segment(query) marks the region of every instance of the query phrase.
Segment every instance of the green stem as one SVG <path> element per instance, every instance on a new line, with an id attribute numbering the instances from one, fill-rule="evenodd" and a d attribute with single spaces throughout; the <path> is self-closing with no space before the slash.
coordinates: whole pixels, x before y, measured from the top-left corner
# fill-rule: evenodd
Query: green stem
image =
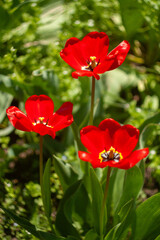
<path id="1" fill-rule="evenodd" d="M 43 195 L 43 136 L 40 135 L 40 149 L 39 160 L 39 164 L 40 178 L 40 185 L 41 187 L 42 201 L 44 196 Z M 53 233 L 55 232 L 53 228 L 52 223 L 50 217 L 46 215 L 47 218 L 51 229 Z M 43 203 L 44 205 L 44 202 Z"/>
<path id="2" fill-rule="evenodd" d="M 95 77 L 92 76 L 92 85 L 91 100 L 91 107 L 90 114 L 89 125 L 93 125 L 93 118 L 94 108 L 94 104 L 95 90 Z"/>
<path id="3" fill-rule="evenodd" d="M 104 216 L 106 201 L 108 192 L 109 184 L 111 169 L 112 168 L 108 166 L 107 178 L 106 183 L 104 195 L 103 199 L 102 204 L 100 215 L 100 239 L 103 240 L 103 228 L 104 222 L 103 224 L 104 220 Z"/>
<path id="4" fill-rule="evenodd" d="M 40 167 L 39 165 L 40 173 L 40 181 L 41 189 L 42 191 L 43 183 L 43 136 L 40 135 L 40 150 L 39 161 Z"/>

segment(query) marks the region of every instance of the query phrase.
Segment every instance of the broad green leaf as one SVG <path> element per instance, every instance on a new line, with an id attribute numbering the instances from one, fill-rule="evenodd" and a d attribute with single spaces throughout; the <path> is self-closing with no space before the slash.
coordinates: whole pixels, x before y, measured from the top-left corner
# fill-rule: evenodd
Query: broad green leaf
<path id="1" fill-rule="evenodd" d="M 141 125 L 139 129 L 141 133 L 142 131 L 147 125 L 157 123 L 157 124 L 160 123 L 160 112 L 157 113 L 153 116 L 144 121 L 142 125 Z"/>
<path id="2" fill-rule="evenodd" d="M 128 228 L 131 224 L 133 220 L 133 219 L 135 216 L 135 210 L 134 212 L 135 206 L 135 201 L 132 199 L 123 206 L 118 214 L 120 218 L 120 225 L 116 228 L 113 236 L 113 240 L 122 240 L 126 238 L 126 234 L 128 233 Z"/>
<path id="3" fill-rule="evenodd" d="M 151 197 L 144 202 L 137 208 L 136 213 L 135 231 L 132 237 L 133 240 L 153 240 L 158 236 L 160 235 L 160 193 L 157 194 Z"/>
<path id="4" fill-rule="evenodd" d="M 150 124 L 146 125 L 140 135 L 140 139 L 139 140 L 140 144 L 140 148 L 144 148 L 147 144 L 148 143 L 152 143 L 152 142 L 154 138 L 157 134 L 157 132 L 160 128 L 160 125 L 158 124 Z"/>
<path id="5" fill-rule="evenodd" d="M 90 231 L 89 229 L 89 233 L 88 231 L 85 237 L 85 240 L 99 240 L 99 237 L 96 232 L 92 229 Z"/>
<path id="6" fill-rule="evenodd" d="M 89 230 L 92 225 L 93 227 L 92 218 L 92 209 L 91 202 L 89 197 L 89 193 L 87 191 L 85 186 L 85 182 L 83 178 L 83 181 L 76 194 L 74 201 L 74 206 L 72 216 L 73 220 L 74 219 L 81 225 L 84 232 L 88 231 Z M 65 207 L 65 211 L 66 213 L 69 212 L 68 207 L 69 206 L 67 206 L 69 202 L 68 202 Z"/>
<path id="7" fill-rule="evenodd" d="M 154 239 L 155 240 L 160 240 L 160 235 Z"/>
<path id="8" fill-rule="evenodd" d="M 13 99 L 13 96 L 7 93 L 1 92 L 0 90 L 0 103 L 1 101 L 0 108 L 0 114 L 1 112 L 0 117 L 0 123 L 1 123 L 6 115 L 6 110 L 10 105 Z"/>
<path id="9" fill-rule="evenodd" d="M 98 179 L 93 169 L 94 168 L 90 168 L 91 185 L 92 195 L 92 207 L 93 217 L 93 221 L 94 227 L 98 234 L 100 234 L 100 225 L 99 221 L 100 217 L 100 213 L 102 205 L 103 193 L 102 188 Z M 104 219 L 104 226 L 106 222 L 106 210 L 105 208 Z"/>
<path id="10" fill-rule="evenodd" d="M 136 199 L 143 185 L 143 177 L 140 169 L 136 166 L 134 166 L 126 171 L 124 183 L 123 192 L 116 210 L 116 212 L 115 214 L 119 212 L 122 207 L 130 200 L 132 199 Z M 117 218 L 116 214 L 115 217 L 116 218 Z"/>
<path id="11" fill-rule="evenodd" d="M 71 165 L 67 163 L 62 160 L 61 160 L 55 156 L 54 157 L 54 164 L 55 170 L 59 177 L 62 187 L 64 191 L 65 192 L 68 187 L 72 184 L 77 181 L 78 177 L 77 173 L 74 170 Z"/>
<path id="12" fill-rule="evenodd" d="M 77 144 L 78 150 L 86 151 L 85 150 L 85 148 L 82 143 L 80 139 L 80 132 L 78 127 L 76 123 L 74 122 L 76 121 L 74 121 L 71 126 L 74 136 L 74 138 Z"/>
<path id="13" fill-rule="evenodd" d="M 141 9 L 138 0 L 134 0 L 130 1 L 126 0 L 119 0 L 121 13 L 122 20 L 127 33 L 129 34 L 127 35 L 133 35 L 131 34 L 137 33 L 137 32 L 141 26 L 143 22 L 143 17 L 140 10 Z M 136 18 L 136 22 L 135 20 Z"/>
<path id="14" fill-rule="evenodd" d="M 120 223 L 118 224 L 111 229 L 105 237 L 104 240 L 113 240 L 114 233 L 118 228 L 121 224 Z"/>
<path id="15" fill-rule="evenodd" d="M 79 190 L 80 187 L 82 183 L 82 181 L 80 180 L 71 185 L 66 191 L 63 198 L 60 203 L 57 214 L 55 224 L 57 231 L 62 235 L 66 237 L 69 235 L 76 237 L 79 239 L 79 234 L 75 227 L 74 228 L 71 214 L 72 216 L 73 205 L 76 195 Z M 69 205 L 66 204 L 69 203 Z M 67 208 L 68 206 L 68 210 Z"/>
<path id="16" fill-rule="evenodd" d="M 133 219 L 134 213 L 134 204 L 135 206 L 134 200 L 131 200 L 128 202 L 123 206 L 118 214 L 120 219 L 120 222 L 110 230 L 108 234 L 106 235 L 105 240 L 122 240 L 126 239 L 126 235 L 128 231 L 128 228 L 131 224 Z"/>
<path id="17" fill-rule="evenodd" d="M 49 217 L 50 219 L 51 211 L 51 197 L 50 180 L 50 173 L 51 163 L 51 159 L 48 159 L 47 163 L 46 164 L 43 176 L 42 189 L 41 188 L 42 193 L 42 197 L 45 213 L 48 219 Z"/>
<path id="18" fill-rule="evenodd" d="M 58 237 L 50 233 L 42 232 L 43 231 L 38 231 L 34 225 L 29 222 L 29 221 L 24 218 L 18 216 L 13 213 L 12 211 L 8 210 L 1 206 L 1 208 L 5 213 L 5 214 L 18 224 L 23 228 L 36 237 L 41 240 L 64 240 L 64 238 L 60 237 Z"/>
<path id="19" fill-rule="evenodd" d="M 14 128 L 10 123 L 9 126 L 0 130 L 0 137 L 9 135 L 14 129 Z"/>

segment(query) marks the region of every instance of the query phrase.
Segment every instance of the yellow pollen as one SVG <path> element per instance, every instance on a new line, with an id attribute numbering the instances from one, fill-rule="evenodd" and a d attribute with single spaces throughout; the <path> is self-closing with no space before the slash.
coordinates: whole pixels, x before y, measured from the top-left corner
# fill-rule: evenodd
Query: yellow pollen
<path id="1" fill-rule="evenodd" d="M 96 58 L 95 56 L 91 56 L 90 58 L 93 62 Z"/>
<path id="2" fill-rule="evenodd" d="M 44 120 L 44 117 L 39 117 L 39 120 L 42 121 Z"/>
<path id="3" fill-rule="evenodd" d="M 115 150 L 116 149 L 111 146 L 109 150 L 108 151 L 104 150 L 103 151 L 99 153 L 99 156 L 100 162 L 103 162 L 104 158 L 103 159 L 102 154 L 107 153 L 108 155 L 108 161 L 111 160 L 115 161 L 114 160 L 115 158 L 115 154 L 119 154 L 119 161 L 123 159 L 123 157 L 121 153 Z"/>

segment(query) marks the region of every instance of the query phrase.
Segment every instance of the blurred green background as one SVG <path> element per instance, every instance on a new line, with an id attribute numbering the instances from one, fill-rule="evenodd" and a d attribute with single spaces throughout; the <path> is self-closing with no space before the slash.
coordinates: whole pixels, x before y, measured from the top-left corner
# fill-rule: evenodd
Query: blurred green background
<path id="1" fill-rule="evenodd" d="M 150 147 L 150 155 L 146 165 L 146 178 L 143 191 L 139 197 L 140 201 L 159 191 L 160 183 L 160 162 L 159 158 L 160 150 L 160 113 L 159 109 L 160 99 L 160 0 L 74 0 L 58 1 L 50 0 L 0 0 L 0 122 L 0 201 L 6 207 L 27 218 L 42 229 L 47 227 L 47 223 L 43 213 L 42 203 L 40 193 L 38 170 L 39 166 L 38 158 L 39 140 L 35 133 L 27 133 L 16 130 L 10 125 L 6 116 L 6 109 L 11 105 L 15 105 L 23 111 L 26 99 L 33 94 L 46 94 L 53 99 L 56 111 L 64 101 L 71 101 L 74 105 L 73 113 L 76 124 L 81 128 L 88 124 L 90 101 L 90 79 L 84 77 L 77 80 L 71 77 L 72 69 L 60 57 L 59 53 L 64 46 L 67 39 L 71 37 L 83 38 L 88 33 L 92 31 L 102 31 L 108 34 L 110 41 L 109 52 L 123 40 L 128 40 L 131 45 L 130 51 L 123 65 L 115 70 L 101 75 L 101 79 L 96 82 L 96 107 L 94 123 L 96 126 L 105 118 L 111 117 L 123 124 L 130 123 L 141 130 L 140 147 Z M 46 160 L 52 155 L 56 155 L 64 161 L 72 164 L 76 167 L 77 155 L 71 127 L 58 133 L 54 141 L 47 135 L 44 139 L 44 155 Z M 36 239 L 12 221 L 0 210 L 0 238 L 4 240 L 31 239 Z M 52 216 L 54 220 L 58 205 L 63 193 L 52 163 L 52 198 L 54 209 Z"/>

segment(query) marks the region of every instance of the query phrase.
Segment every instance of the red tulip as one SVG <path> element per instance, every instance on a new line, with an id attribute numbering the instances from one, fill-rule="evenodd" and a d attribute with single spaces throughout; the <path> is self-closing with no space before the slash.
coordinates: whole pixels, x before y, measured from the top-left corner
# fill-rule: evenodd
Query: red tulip
<path id="1" fill-rule="evenodd" d="M 73 78 L 77 78 L 83 76 L 87 76 L 89 77 L 94 76 L 98 80 L 100 79 L 99 74 L 112 70 L 118 67 L 123 63 L 130 48 L 130 44 L 126 40 L 122 41 L 119 45 L 108 54 L 109 40 L 107 34 L 103 32 L 92 32 L 88 34 L 81 40 L 77 38 L 73 37 L 67 40 L 64 49 L 61 50 L 60 55 L 64 61 L 68 63 L 73 69 L 77 70 L 71 74 Z"/>
<path id="2" fill-rule="evenodd" d="M 38 133 L 43 136 L 47 134 L 55 138 L 55 133 L 60 130 L 68 126 L 73 122 L 73 118 L 72 113 L 73 104 L 69 102 L 65 102 L 54 114 L 53 112 L 54 108 L 54 104 L 51 98 L 45 95 L 34 95 L 30 97 L 26 101 L 25 105 L 26 113 L 28 114 L 25 114 L 16 107 L 14 106 L 9 107 L 6 111 L 8 117 L 13 126 L 19 130 L 31 132 L 32 131 Z"/>
<path id="3" fill-rule="evenodd" d="M 139 130 L 131 125 L 127 125 L 121 126 L 119 123 L 112 119 L 105 119 L 100 123 L 98 127 L 92 126 L 88 126 L 83 128 L 80 133 L 81 135 L 81 140 L 84 146 L 87 148 L 88 152 L 79 151 L 79 158 L 84 161 L 90 162 L 94 168 L 98 167 L 103 168 L 107 166 L 120 168 L 121 169 L 128 169 L 132 167 L 148 155 L 150 149 L 146 148 L 142 149 L 133 151 L 137 144 L 139 137 Z"/>

